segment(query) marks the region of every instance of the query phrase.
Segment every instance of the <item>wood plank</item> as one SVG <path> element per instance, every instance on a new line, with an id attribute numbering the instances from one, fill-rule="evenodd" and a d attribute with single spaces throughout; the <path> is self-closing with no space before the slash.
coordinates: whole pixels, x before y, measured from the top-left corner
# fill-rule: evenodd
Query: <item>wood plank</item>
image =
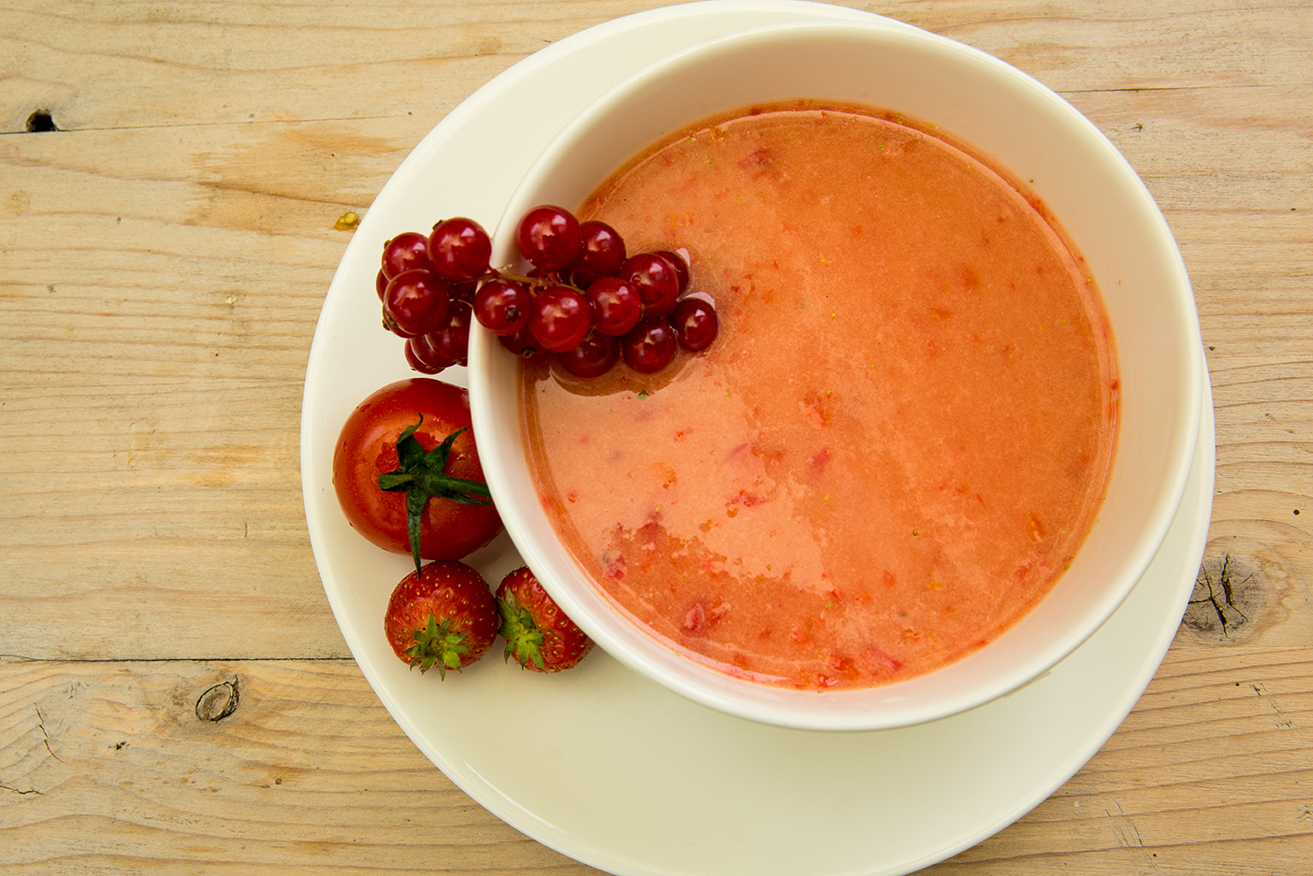
<path id="1" fill-rule="evenodd" d="M 533 843 L 468 800 L 405 740 L 349 660 L 55 662 L 0 660 L 0 824 L 0 863 L 7 872 L 178 872 L 243 873 L 330 867 L 345 873 L 594 872 Z M 1313 819 L 1299 785 L 1313 777 L 1309 715 L 1313 708 L 1313 650 L 1280 657 L 1284 680 L 1233 649 L 1223 657 L 1198 643 L 1183 643 L 1115 739 L 1061 791 L 1009 830 L 927 873 L 964 874 L 1043 873 L 1061 865 L 1083 874 L 1126 874 L 1152 862 L 1156 873 L 1287 873 L 1313 849 Z M 232 712 L 214 722 L 197 716 L 207 690 L 234 684 L 239 696 Z M 1236 847 L 1257 849 L 1262 866 L 1237 864 Z M 1232 869 L 1207 869 L 1221 861 Z"/>
<path id="2" fill-rule="evenodd" d="M 533 51 L 598 22 L 661 5 L 658 1 L 525 4 L 517 1 L 427 4 L 422 12 L 378 4 L 301 4 L 293 2 L 159 5 L 140 1 L 105 6 L 26 0 L 0 9 L 0 25 L 9 58 L 10 95 L 0 111 L 0 131 L 21 131 L 32 108 L 45 107 L 64 130 L 337 118 L 397 118 L 408 114 L 441 115 L 494 74 Z M 1218 2 L 1173 3 L 1170 14 L 1128 3 L 1077 2 L 1058 8 L 1044 4 L 921 3 L 902 0 L 871 9 L 980 47 L 1038 76 L 1056 90 L 1150 88 L 1267 82 L 1303 83 L 1308 80 L 1309 19 L 1303 7 L 1266 6 L 1262 14 Z"/>
<path id="3" fill-rule="evenodd" d="M 516 1 L 428 4 L 422 11 L 402 5 L 274 2 L 163 4 L 147 2 L 92 4 L 28 0 L 0 9 L 0 30 L 12 68 L 10 94 L 0 115 L 0 131 L 22 131 L 28 114 L 21 107 L 45 107 L 61 129 L 167 127 L 332 118 L 354 119 L 444 114 L 491 76 L 544 45 L 596 22 L 596 18 L 578 15 L 573 4 L 524 4 Z"/>
<path id="4" fill-rule="evenodd" d="M 11 654 L 81 658 L 345 655 L 345 648 L 324 600 L 305 531 L 299 481 L 299 412 L 306 357 L 323 296 L 349 236 L 332 226 L 344 211 L 369 202 L 358 181 L 379 186 L 402 149 L 378 140 L 385 169 L 362 175 L 357 161 L 342 161 L 336 174 L 324 173 L 338 141 L 360 149 L 360 138 L 307 125 L 264 130 L 278 141 L 247 143 L 242 132 L 225 126 L 184 128 L 185 150 L 169 128 L 28 135 L 3 145 L 0 183 L 22 174 L 23 209 L 2 226 L 11 237 L 0 256 L 0 364 L 6 387 L 0 431 L 5 450 L 0 467 L 0 561 L 9 609 L 0 613 L 0 639 Z M 156 633 L 159 621 L 147 608 L 183 596 L 171 626 L 178 638 L 170 645 Z M 51 636 L 72 609 L 93 629 L 115 634 L 80 637 Z M 303 172 L 270 178 L 251 148 Z M 227 169 L 235 161 L 249 170 L 238 180 Z"/>
<path id="5" fill-rule="evenodd" d="M 387 715 L 351 661 L 215 662 L 173 660 L 124 663 L 2 661 L 0 669 L 0 867 L 7 873 L 264 873 L 268 872 L 433 873 L 593 872 L 525 838 L 470 801 L 420 754 Z M 212 686 L 235 683 L 240 699 L 231 714 L 215 722 L 198 718 L 197 703 Z"/>

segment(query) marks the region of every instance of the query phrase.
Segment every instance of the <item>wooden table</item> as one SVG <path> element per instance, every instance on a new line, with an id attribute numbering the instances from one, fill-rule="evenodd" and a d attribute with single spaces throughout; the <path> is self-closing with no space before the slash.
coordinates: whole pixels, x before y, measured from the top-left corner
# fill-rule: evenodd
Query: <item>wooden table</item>
<path id="1" fill-rule="evenodd" d="M 523 836 L 473 803 L 422 757 L 381 706 L 347 651 L 320 586 L 303 516 L 298 467 L 298 417 L 308 350 L 321 303 L 351 231 L 339 218 L 366 212 L 383 183 L 429 128 L 488 79 L 528 54 L 587 26 L 661 4 L 650 0 L 192 3 L 7 0 L 0 7 L 0 734 L 0 865 L 6 873 L 594 873 Z M 849 2 L 993 52 L 1061 92 L 1106 132 L 1145 179 L 1178 238 L 1196 289 L 1216 404 L 1218 460 L 1213 524 L 1195 601 L 1148 693 L 1106 747 L 1059 792 L 1002 834 L 926 872 L 941 874 L 1296 874 L 1313 861 L 1313 403 L 1313 7 L 1307 2 L 1009 2 Z"/>

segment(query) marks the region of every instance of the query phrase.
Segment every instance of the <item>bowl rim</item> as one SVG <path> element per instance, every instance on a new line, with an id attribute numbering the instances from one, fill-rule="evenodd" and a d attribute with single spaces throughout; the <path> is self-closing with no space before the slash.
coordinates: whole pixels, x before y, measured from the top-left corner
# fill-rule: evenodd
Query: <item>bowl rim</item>
<path id="1" fill-rule="evenodd" d="M 494 233 L 494 260 L 514 253 L 513 235 L 507 224 L 539 200 L 529 197 L 590 125 L 662 73 L 722 51 L 733 52 L 782 40 L 823 38 L 830 35 L 913 44 L 919 49 L 951 53 L 957 62 L 978 65 L 1006 78 L 1011 86 L 1041 97 L 1048 112 L 1060 114 L 1102 151 L 1102 160 L 1133 182 L 1138 204 L 1160 235 L 1167 271 L 1175 277 L 1172 302 L 1190 337 L 1188 361 L 1183 362 L 1184 418 L 1178 423 L 1159 501 L 1146 515 L 1145 534 L 1121 566 L 1126 572 L 1079 624 L 1049 647 L 969 693 L 931 704 L 899 702 L 899 690 L 917 678 L 882 687 L 815 694 L 735 679 L 698 661 L 684 658 L 646 630 L 631 630 L 665 655 L 654 655 L 652 647 L 634 647 L 634 635 L 622 635 L 549 575 L 541 576 L 543 585 L 599 646 L 630 668 L 695 702 L 744 718 L 777 726 L 818 730 L 875 730 L 925 723 L 966 711 L 1008 694 L 1039 678 L 1092 635 L 1128 596 L 1158 551 L 1183 497 L 1194 456 L 1201 413 L 1204 366 L 1193 294 L 1180 252 L 1155 201 L 1129 163 L 1097 127 L 1059 95 L 1023 71 L 987 53 L 951 39 L 914 28 L 892 30 L 876 22 L 816 20 L 762 25 L 711 38 L 667 55 L 616 83 L 568 122 L 547 145 L 516 188 Z M 485 475 L 510 535 L 531 569 L 554 567 L 528 532 L 523 487 L 509 476 L 495 450 L 501 432 L 496 425 L 485 372 L 500 347 L 487 331 L 475 326 L 470 343 L 469 380 L 475 431 L 480 435 Z M 798 707 L 809 702 L 825 702 L 822 709 Z M 692 671 L 667 671 L 676 664 Z M 514 438 L 523 453 L 519 429 Z M 620 628 L 637 626 L 623 619 Z"/>

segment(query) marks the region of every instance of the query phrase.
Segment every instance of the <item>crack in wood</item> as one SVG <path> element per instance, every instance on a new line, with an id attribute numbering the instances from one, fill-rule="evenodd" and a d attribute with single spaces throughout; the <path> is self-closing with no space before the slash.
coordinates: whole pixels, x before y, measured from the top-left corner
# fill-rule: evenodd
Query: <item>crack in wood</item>
<path id="1" fill-rule="evenodd" d="M 35 794 L 39 796 L 44 796 L 44 793 L 34 788 L 30 788 L 26 790 L 17 788 L 0 783 L 0 790 L 9 791 L 19 795 L 26 795 Z"/>
<path id="2" fill-rule="evenodd" d="M 1084 89 L 1064 89 L 1061 94 L 1130 94 L 1147 93 L 1151 94 L 1175 92 L 1198 92 L 1222 89 L 1244 89 L 1265 88 L 1270 86 L 1260 83 L 1211 83 L 1207 84 L 1170 85 L 1160 86 L 1115 86 Z"/>
<path id="3" fill-rule="evenodd" d="M 1241 624 L 1249 619 L 1235 602 L 1235 585 L 1231 577 L 1230 570 L 1231 557 L 1229 553 L 1224 555 L 1217 583 L 1221 588 L 1225 604 L 1236 612 L 1241 617 Z M 1218 602 L 1214 584 L 1206 567 L 1201 567 L 1201 573 L 1208 589 L 1208 596 L 1201 600 L 1190 600 L 1191 604 L 1206 602 L 1212 605 L 1218 616 L 1224 636 L 1228 635 L 1229 625 L 1225 610 Z M 1248 582 L 1252 577 L 1252 573 L 1237 583 L 1243 584 Z"/>
<path id="4" fill-rule="evenodd" d="M 0 654 L 0 662 L 9 661 L 24 663 L 55 663 L 72 665 L 170 663 L 204 664 L 217 663 L 321 663 L 356 662 L 353 656 L 234 657 L 166 657 L 78 658 L 38 657 L 20 654 Z"/>
<path id="5" fill-rule="evenodd" d="M 1117 810 L 1116 815 L 1105 807 L 1104 812 L 1112 824 L 1112 829 L 1122 849 L 1137 850 L 1144 856 L 1143 860 L 1150 870 L 1156 873 L 1159 869 L 1155 860 L 1157 853 L 1151 853 L 1141 834 L 1134 818 L 1127 815 L 1119 800 L 1113 799 Z"/>
<path id="6" fill-rule="evenodd" d="M 50 755 L 56 760 L 62 763 L 62 759 L 58 755 L 54 753 L 50 745 L 50 738 L 44 724 L 44 718 L 39 708 L 34 703 L 34 708 L 38 718 L 38 728 L 42 732 L 44 746 Z"/>

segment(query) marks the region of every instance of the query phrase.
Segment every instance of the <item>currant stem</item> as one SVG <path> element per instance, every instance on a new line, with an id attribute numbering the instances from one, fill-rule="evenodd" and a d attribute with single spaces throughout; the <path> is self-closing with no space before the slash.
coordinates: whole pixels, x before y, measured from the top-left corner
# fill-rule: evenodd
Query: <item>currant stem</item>
<path id="1" fill-rule="evenodd" d="M 543 287 L 550 286 L 564 286 L 582 294 L 587 291 L 554 275 L 550 277 L 533 277 L 511 273 L 506 270 L 493 270 L 479 278 L 479 282 L 498 278 L 518 282 L 528 286 L 536 291 Z"/>

